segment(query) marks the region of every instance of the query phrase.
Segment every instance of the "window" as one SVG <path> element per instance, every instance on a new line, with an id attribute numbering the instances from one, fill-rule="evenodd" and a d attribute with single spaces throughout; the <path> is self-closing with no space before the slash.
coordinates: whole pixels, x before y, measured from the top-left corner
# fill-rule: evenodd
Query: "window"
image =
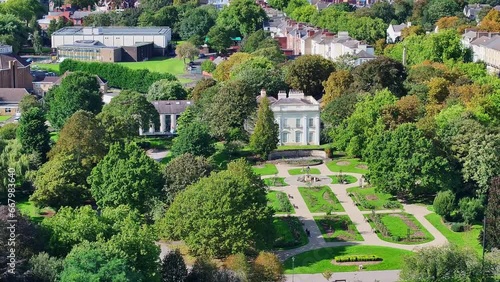
<path id="1" fill-rule="evenodd" d="M 282 143 L 287 143 L 288 141 L 288 132 L 287 134 L 286 132 L 282 134 Z"/>
<path id="2" fill-rule="evenodd" d="M 298 118 L 296 120 L 296 127 L 299 128 L 301 127 L 301 120 L 302 119 Z"/>
<path id="3" fill-rule="evenodd" d="M 283 126 L 284 128 L 288 128 L 288 123 L 287 125 L 288 121 L 285 117 L 283 120 Z"/>
<path id="4" fill-rule="evenodd" d="M 309 118 L 308 122 L 309 124 L 308 123 L 309 128 L 313 128 L 314 126 L 314 119 L 313 118 Z"/>
<path id="5" fill-rule="evenodd" d="M 295 132 L 295 141 L 296 143 L 300 143 L 302 138 L 300 137 L 302 137 L 302 133 L 300 132 Z"/>
<path id="6" fill-rule="evenodd" d="M 11 112 L 11 108 L 5 108 L 5 113 L 10 113 Z"/>
<path id="7" fill-rule="evenodd" d="M 309 143 L 313 143 L 314 141 L 314 132 L 309 132 L 308 137 L 308 141 Z"/>

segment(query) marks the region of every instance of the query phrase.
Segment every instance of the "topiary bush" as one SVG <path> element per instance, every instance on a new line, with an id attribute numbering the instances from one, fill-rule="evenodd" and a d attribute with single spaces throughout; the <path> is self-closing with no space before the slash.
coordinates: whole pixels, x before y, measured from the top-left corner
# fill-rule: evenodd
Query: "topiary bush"
<path id="1" fill-rule="evenodd" d="M 336 262 L 349 262 L 368 261 L 380 261 L 384 260 L 380 257 L 375 255 L 348 255 L 344 256 L 336 256 L 335 259 Z"/>
<path id="2" fill-rule="evenodd" d="M 455 196 L 453 192 L 449 190 L 445 191 L 440 191 L 436 196 L 433 203 L 433 206 L 436 213 L 444 217 L 449 217 L 451 213 L 454 209 L 454 206 Z"/>

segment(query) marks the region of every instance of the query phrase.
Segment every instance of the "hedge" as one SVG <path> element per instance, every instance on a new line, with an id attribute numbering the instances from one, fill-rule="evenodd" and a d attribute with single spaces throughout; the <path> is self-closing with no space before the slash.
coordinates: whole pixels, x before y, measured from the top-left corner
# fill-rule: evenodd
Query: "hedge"
<path id="1" fill-rule="evenodd" d="M 69 59 L 65 59 L 60 65 L 60 72 L 63 73 L 67 71 L 81 71 L 97 75 L 107 81 L 109 87 L 131 90 L 137 91 L 143 93 L 147 92 L 151 84 L 159 80 L 164 79 L 173 81 L 178 79 L 173 74 L 153 72 L 145 69 L 134 70 L 118 64 L 112 63 L 88 62 L 83 62 Z"/>
<path id="2" fill-rule="evenodd" d="M 382 258 L 375 255 L 348 255 L 344 256 L 336 256 L 335 259 L 336 262 L 353 262 L 372 261 L 380 261 L 384 260 Z"/>

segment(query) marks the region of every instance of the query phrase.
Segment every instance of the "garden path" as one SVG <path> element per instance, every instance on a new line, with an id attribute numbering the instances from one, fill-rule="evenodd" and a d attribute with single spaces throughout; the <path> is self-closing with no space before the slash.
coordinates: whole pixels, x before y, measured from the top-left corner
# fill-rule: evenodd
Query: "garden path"
<path id="1" fill-rule="evenodd" d="M 381 240 L 373 230 L 370 225 L 365 219 L 364 214 L 368 214 L 372 211 L 360 211 L 353 201 L 348 195 L 346 189 L 359 186 L 359 182 L 348 184 L 326 184 L 334 193 L 345 210 L 345 212 L 332 212 L 332 214 L 343 215 L 348 214 L 365 241 L 325 242 L 320 231 L 313 218 L 315 216 L 325 215 L 325 213 L 311 213 L 308 208 L 298 189 L 299 186 L 305 186 L 305 184 L 298 181 L 298 176 L 290 176 L 288 170 L 296 167 L 283 164 L 275 164 L 278 171 L 277 177 L 284 177 L 286 182 L 290 186 L 278 187 L 272 187 L 269 189 L 284 192 L 291 196 L 290 201 L 295 208 L 295 213 L 291 216 L 297 216 L 303 224 L 304 228 L 309 230 L 311 235 L 307 245 L 294 249 L 281 251 L 277 252 L 278 256 L 283 260 L 303 252 L 321 248 L 352 245 L 372 245 L 389 247 L 408 250 L 414 250 L 421 247 L 442 245 L 447 243 L 447 239 L 431 224 L 423 217 L 431 212 L 424 206 L 409 204 L 403 204 L 403 210 L 408 213 L 412 214 L 434 237 L 433 241 L 427 243 L 415 245 L 407 245 L 388 242 Z M 313 167 L 320 169 L 321 174 L 317 177 L 324 178 L 335 173 L 331 172 L 325 164 Z M 357 173 L 348 173 L 344 172 L 344 174 L 353 176 L 360 180 L 362 175 Z M 387 210 L 375 211 L 378 213 L 384 213 L 397 212 L 399 210 Z M 274 176 L 266 176 L 266 178 Z"/>

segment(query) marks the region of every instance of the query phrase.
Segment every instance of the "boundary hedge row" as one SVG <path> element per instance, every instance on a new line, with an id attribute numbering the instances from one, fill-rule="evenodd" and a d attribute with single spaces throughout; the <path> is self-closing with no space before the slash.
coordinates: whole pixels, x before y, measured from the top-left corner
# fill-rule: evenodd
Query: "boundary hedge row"
<path id="1" fill-rule="evenodd" d="M 60 70 L 61 74 L 67 71 L 81 71 L 97 75 L 107 81 L 109 87 L 138 91 L 142 93 L 146 93 L 151 85 L 155 82 L 162 79 L 172 80 L 178 80 L 175 76 L 169 73 L 164 73 L 152 72 L 146 69 L 142 69 L 134 70 L 124 66 L 114 63 L 88 62 L 83 62 L 67 59 L 60 64 Z"/>
<path id="2" fill-rule="evenodd" d="M 344 256 L 336 256 L 335 259 L 336 262 L 353 262 L 372 261 L 380 261 L 384 260 L 380 257 L 375 255 L 348 255 Z"/>

